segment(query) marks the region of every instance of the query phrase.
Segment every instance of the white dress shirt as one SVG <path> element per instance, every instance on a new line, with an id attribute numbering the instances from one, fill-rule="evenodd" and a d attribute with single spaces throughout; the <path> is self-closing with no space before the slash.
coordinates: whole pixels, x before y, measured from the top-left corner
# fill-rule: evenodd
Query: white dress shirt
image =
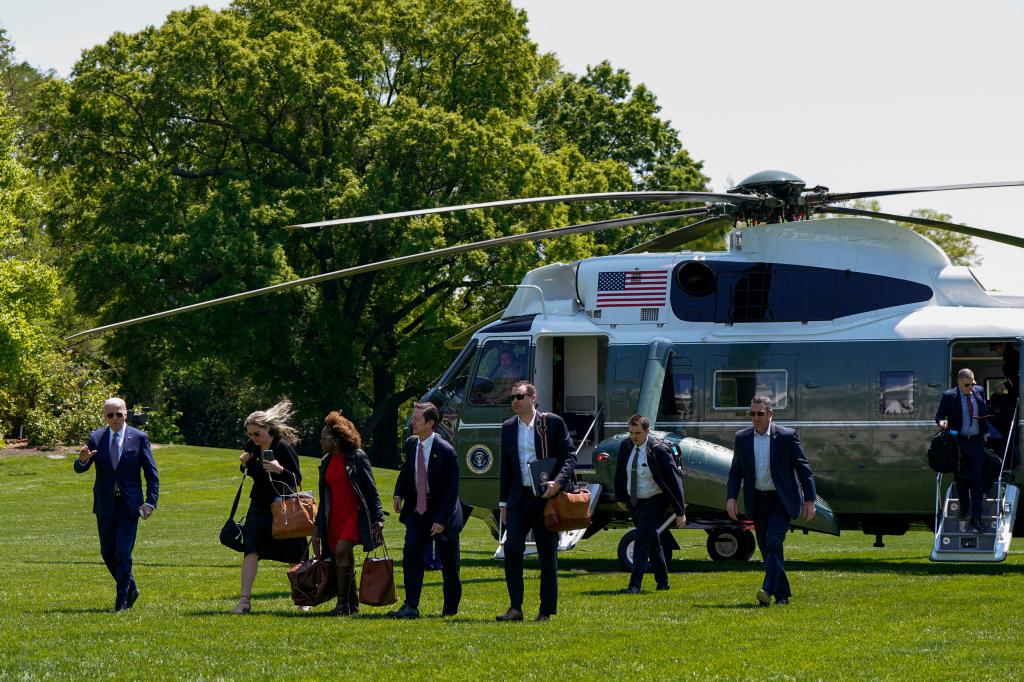
<path id="1" fill-rule="evenodd" d="M 529 469 L 529 463 L 537 459 L 535 437 L 535 429 L 537 418 L 536 411 L 529 424 L 524 423 L 522 419 L 518 419 L 518 450 L 521 479 L 524 486 L 530 485 L 531 477 Z"/>
<path id="2" fill-rule="evenodd" d="M 771 475 L 770 462 L 771 427 L 770 423 L 765 435 L 758 434 L 755 428 L 753 435 L 753 444 L 756 476 L 755 487 L 757 490 L 768 491 L 773 491 L 776 489 Z"/>
<path id="3" fill-rule="evenodd" d="M 631 457 L 627 464 L 627 490 L 632 490 L 632 481 L 633 459 L 637 458 L 637 499 L 648 499 L 663 492 L 655 481 L 648 463 L 648 449 L 646 441 L 642 446 L 634 446 Z"/>

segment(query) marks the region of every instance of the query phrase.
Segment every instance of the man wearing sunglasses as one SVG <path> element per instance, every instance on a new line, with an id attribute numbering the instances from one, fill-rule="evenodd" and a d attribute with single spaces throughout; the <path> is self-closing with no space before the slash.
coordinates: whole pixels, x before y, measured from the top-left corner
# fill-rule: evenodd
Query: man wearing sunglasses
<path id="1" fill-rule="evenodd" d="M 783 566 L 784 556 L 783 546 L 791 520 L 802 517 L 808 520 L 814 518 L 816 493 L 813 475 L 795 430 L 774 424 L 771 398 L 759 395 L 752 399 L 749 415 L 753 425 L 741 430 L 735 435 L 734 453 L 727 484 L 727 514 L 734 520 L 738 520 L 737 498 L 742 484 L 744 491 L 745 513 L 753 518 L 757 542 L 765 565 L 765 578 L 755 598 L 761 606 L 770 606 L 773 596 L 777 605 L 788 605 L 792 592 Z"/>
<path id="2" fill-rule="evenodd" d="M 557 611 L 557 555 L 558 533 L 547 529 L 544 523 L 544 511 L 548 498 L 553 497 L 570 482 L 574 473 L 576 457 L 566 424 L 558 415 L 538 412 L 536 408 L 536 388 L 528 382 L 518 382 L 513 387 L 511 397 L 514 416 L 502 424 L 499 500 L 502 525 L 507 530 L 504 545 L 504 567 L 511 608 L 504 614 L 497 616 L 498 621 L 523 621 L 523 558 L 527 533 L 533 531 L 541 566 L 540 603 L 537 621 L 547 621 Z M 542 457 L 556 458 L 554 479 L 546 483 L 547 490 L 539 497 L 532 492 L 529 463 Z"/>
<path id="3" fill-rule="evenodd" d="M 127 409 L 124 400 L 110 397 L 104 404 L 103 411 L 108 425 L 94 431 L 74 462 L 74 471 L 84 474 L 95 462 L 96 474 L 93 490 L 93 511 L 97 519 L 101 555 L 109 571 L 116 581 L 115 612 L 121 612 L 132 608 L 140 594 L 132 572 L 132 554 L 135 542 L 139 518 L 148 519 L 156 508 L 159 486 L 156 466 L 146 434 L 126 424 Z M 146 494 L 143 500 L 141 474 L 146 478 Z"/>
<path id="4" fill-rule="evenodd" d="M 943 393 L 934 419 L 938 426 L 956 436 L 961 455 L 956 479 L 957 493 L 960 502 L 959 513 L 961 520 L 966 520 L 969 511 L 971 529 L 980 534 L 987 531 L 982 520 L 984 493 L 984 467 L 987 456 L 984 443 L 986 435 L 996 438 L 1001 437 L 988 422 L 989 409 L 982 388 L 976 385 L 975 378 L 972 370 L 965 368 L 958 371 L 957 386 Z"/>

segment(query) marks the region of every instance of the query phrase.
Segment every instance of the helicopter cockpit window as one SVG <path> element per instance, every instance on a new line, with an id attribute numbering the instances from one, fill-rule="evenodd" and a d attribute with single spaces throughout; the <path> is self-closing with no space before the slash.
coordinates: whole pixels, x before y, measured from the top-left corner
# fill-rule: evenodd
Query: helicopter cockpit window
<path id="1" fill-rule="evenodd" d="M 484 344 L 470 393 L 470 403 L 474 405 L 510 405 L 512 389 L 517 382 L 527 379 L 529 340 L 492 340 Z"/>
<path id="2" fill-rule="evenodd" d="M 886 415 L 906 415 L 914 412 L 914 396 L 915 376 L 913 371 L 880 372 L 880 392 L 879 413 Z"/>
<path id="3" fill-rule="evenodd" d="M 717 370 L 715 374 L 714 389 L 714 410 L 749 410 L 752 398 L 758 395 L 768 395 L 771 399 L 775 410 L 786 409 L 788 402 L 788 374 L 786 370 Z"/>
<path id="4" fill-rule="evenodd" d="M 445 397 L 446 403 L 452 405 L 461 403 L 465 397 L 465 392 L 468 376 L 477 341 L 472 339 L 463 349 L 451 367 L 446 371 L 438 388 L 439 392 Z"/>

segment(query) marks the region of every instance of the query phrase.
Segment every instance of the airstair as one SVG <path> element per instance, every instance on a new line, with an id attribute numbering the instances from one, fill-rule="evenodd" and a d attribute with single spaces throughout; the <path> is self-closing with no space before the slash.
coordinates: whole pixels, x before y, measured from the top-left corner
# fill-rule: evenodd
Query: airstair
<path id="1" fill-rule="evenodd" d="M 1011 436 L 1006 439 L 1007 443 L 998 477 L 985 495 L 982 515 L 983 532 L 977 532 L 970 527 L 967 516 L 961 517 L 961 502 L 956 496 L 956 485 L 952 482 L 947 488 L 943 499 L 941 495 L 942 473 L 936 476 L 936 502 L 934 543 L 930 559 L 937 562 L 1000 562 L 1005 560 L 1011 543 L 1013 527 L 1018 508 L 1020 488 L 1013 484 L 1010 472 L 1006 469 L 1013 433 L 1011 426 Z M 1012 424 L 1016 425 L 1017 417 L 1015 410 Z"/>

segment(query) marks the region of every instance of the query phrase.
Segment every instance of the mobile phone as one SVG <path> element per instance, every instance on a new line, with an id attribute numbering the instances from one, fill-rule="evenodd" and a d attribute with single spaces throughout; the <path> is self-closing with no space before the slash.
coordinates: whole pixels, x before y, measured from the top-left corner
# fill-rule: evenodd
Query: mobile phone
<path id="1" fill-rule="evenodd" d="M 271 461 L 275 460 L 274 452 L 271 450 L 264 450 L 262 453 L 262 461 Z"/>

